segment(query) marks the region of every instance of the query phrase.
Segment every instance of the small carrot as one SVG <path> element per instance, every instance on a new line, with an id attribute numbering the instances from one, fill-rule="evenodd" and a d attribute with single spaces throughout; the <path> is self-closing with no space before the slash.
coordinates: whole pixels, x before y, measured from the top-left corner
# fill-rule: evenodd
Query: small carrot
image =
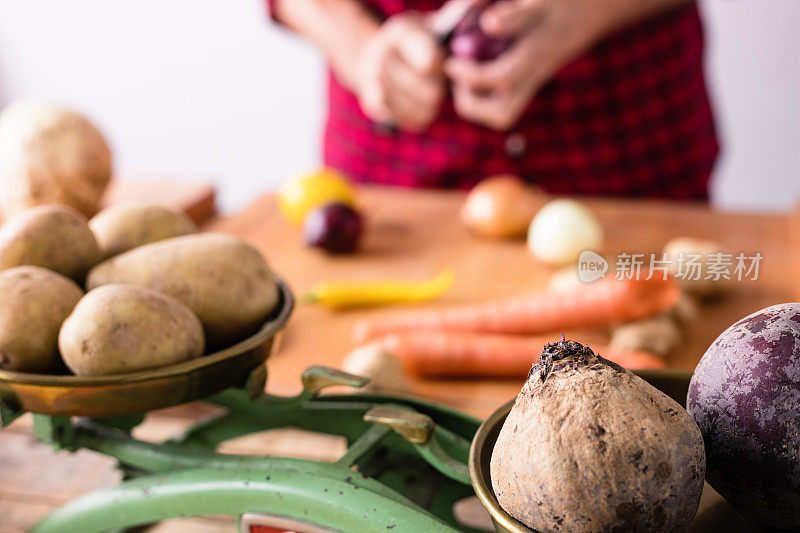
<path id="1" fill-rule="evenodd" d="M 680 298 L 680 291 L 672 278 L 654 277 L 648 280 L 645 275 L 639 279 L 620 281 L 612 278 L 578 286 L 571 290 L 557 293 L 540 293 L 499 301 L 436 309 L 431 309 L 403 312 L 364 320 L 355 325 L 354 338 L 358 344 L 392 332 L 424 328 L 434 328 L 451 330 L 511 334 L 537 334 L 556 331 L 594 327 L 644 318 L 672 307 Z"/>
<path id="2" fill-rule="evenodd" d="M 531 337 L 436 330 L 419 330 L 394 333 L 378 338 L 374 343 L 399 357 L 408 373 L 421 377 L 523 377 L 538 359 L 545 344 L 554 340 L 550 337 Z M 600 355 L 630 369 L 653 369 L 666 367 L 664 361 L 656 356 L 645 352 L 613 350 L 600 346 L 593 346 L 593 350 Z"/>

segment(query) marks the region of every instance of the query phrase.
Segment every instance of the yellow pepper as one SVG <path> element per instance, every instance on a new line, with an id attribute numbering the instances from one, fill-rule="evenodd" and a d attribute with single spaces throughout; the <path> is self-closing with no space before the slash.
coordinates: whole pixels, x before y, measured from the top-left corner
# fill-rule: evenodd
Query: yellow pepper
<path id="1" fill-rule="evenodd" d="M 355 281 L 322 281 L 314 284 L 305 296 L 303 300 L 319 303 L 335 309 L 342 308 L 407 303 L 419 303 L 435 299 L 447 291 L 454 284 L 455 274 L 452 269 L 446 269 L 434 278 L 420 281 L 397 280 L 391 279 Z"/>

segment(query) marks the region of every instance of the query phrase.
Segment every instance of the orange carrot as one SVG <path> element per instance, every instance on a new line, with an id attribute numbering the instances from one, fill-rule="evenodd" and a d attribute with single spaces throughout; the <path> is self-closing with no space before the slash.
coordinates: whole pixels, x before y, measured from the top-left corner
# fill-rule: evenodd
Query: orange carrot
<path id="1" fill-rule="evenodd" d="M 398 357 L 408 372 L 421 377 L 523 377 L 538 359 L 545 344 L 557 340 L 552 337 L 525 337 L 521 336 L 458 332 L 441 330 L 419 330 L 389 334 L 376 340 L 377 344 Z M 594 352 L 627 368 L 634 369 L 646 369 L 663 368 L 667 365 L 657 356 L 644 352 L 630 351 L 614 351 L 602 346 L 591 346 Z"/>
<path id="2" fill-rule="evenodd" d="M 643 275 L 640 279 L 619 281 L 609 278 L 588 284 L 577 285 L 573 290 L 556 293 L 540 293 L 499 301 L 444 308 L 409 311 L 367 319 L 357 324 L 354 333 L 356 342 L 361 343 L 388 333 L 422 328 L 509 334 L 535 334 L 608 325 L 612 323 L 638 320 L 670 308 L 679 300 L 680 292 L 673 279 L 656 276 L 647 281 Z"/>

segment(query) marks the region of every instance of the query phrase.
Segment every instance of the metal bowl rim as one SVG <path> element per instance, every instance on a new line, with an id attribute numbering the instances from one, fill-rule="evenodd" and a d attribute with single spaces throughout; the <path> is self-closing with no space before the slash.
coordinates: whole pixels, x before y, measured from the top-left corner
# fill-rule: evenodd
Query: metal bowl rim
<path id="1" fill-rule="evenodd" d="M 279 304 L 281 308 L 270 313 L 273 318 L 267 321 L 258 332 L 234 345 L 213 353 L 190 360 L 158 368 L 120 374 L 101 376 L 86 376 L 41 374 L 4 370 L 0 370 L 0 383 L 19 384 L 38 386 L 87 386 L 91 387 L 116 385 L 147 381 L 153 379 L 181 376 L 232 357 L 245 353 L 260 346 L 284 327 L 294 306 L 294 299 L 288 286 L 284 280 L 276 275 L 275 279 L 279 290 Z"/>
<path id="2" fill-rule="evenodd" d="M 516 397 L 503 404 L 488 417 L 480 426 L 476 432 L 470 447 L 468 465 L 469 473 L 473 488 L 479 500 L 497 526 L 510 533 L 535 533 L 535 531 L 529 528 L 514 518 L 501 507 L 492 489 L 489 485 L 490 481 L 485 478 L 482 473 L 483 467 L 481 452 L 484 447 L 488 435 L 498 424 L 501 420 L 505 420 L 514 405 Z M 641 377 L 651 376 L 671 379 L 690 380 L 692 373 L 684 370 L 676 369 L 662 369 L 658 370 L 651 370 L 635 371 Z"/>
<path id="3" fill-rule="evenodd" d="M 514 404 L 515 399 L 511 399 L 493 412 L 479 427 L 471 444 L 470 448 L 468 465 L 470 478 L 474 490 L 483 507 L 488 511 L 493 521 L 506 531 L 516 533 L 528 533 L 532 531 L 515 519 L 502 508 L 494 495 L 493 490 L 488 486 L 487 481 L 482 474 L 483 464 L 481 457 L 481 452 L 484 446 L 489 432 L 496 427 L 498 423 L 506 418 Z"/>

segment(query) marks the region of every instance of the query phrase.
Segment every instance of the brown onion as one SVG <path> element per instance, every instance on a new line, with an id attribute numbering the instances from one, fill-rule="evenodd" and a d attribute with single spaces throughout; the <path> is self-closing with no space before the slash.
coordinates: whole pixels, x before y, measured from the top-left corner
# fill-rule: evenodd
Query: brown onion
<path id="1" fill-rule="evenodd" d="M 537 211 L 546 200 L 544 193 L 537 187 L 529 185 L 516 176 L 508 175 L 498 175 L 486 179 L 476 185 L 468 195 L 461 209 L 461 218 L 463 222 L 472 233 L 480 237 L 497 239 L 518 237 L 524 234 L 530 222 Z"/>

